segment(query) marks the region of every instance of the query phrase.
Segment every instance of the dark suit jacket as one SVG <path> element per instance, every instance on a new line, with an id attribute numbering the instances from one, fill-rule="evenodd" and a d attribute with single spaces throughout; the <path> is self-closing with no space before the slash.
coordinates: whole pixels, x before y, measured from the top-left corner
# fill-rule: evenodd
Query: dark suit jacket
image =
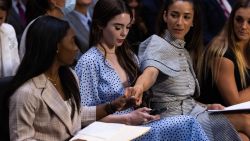
<path id="1" fill-rule="evenodd" d="M 149 33 L 149 35 L 155 34 L 156 30 L 157 23 L 156 20 L 157 22 L 157 17 L 160 11 L 159 9 L 160 9 L 163 3 L 163 0 L 141 0 L 141 15 L 143 19 L 143 20 L 145 23 Z"/>
<path id="2" fill-rule="evenodd" d="M 18 14 L 14 9 L 13 7 L 12 7 L 9 12 L 8 18 L 7 19 L 7 23 L 11 24 L 14 28 L 16 32 L 18 43 L 20 43 L 21 37 L 23 32 L 25 28 L 25 26 L 21 24 L 19 15 Z"/>
<path id="3" fill-rule="evenodd" d="M 223 10 L 222 9 L 217 1 L 218 0 L 202 0 L 202 9 L 203 25 L 204 31 L 203 29 L 204 35 L 204 43 L 206 44 L 210 42 L 212 38 L 220 32 L 224 25 L 227 19 L 224 14 Z M 228 1 L 232 7 L 233 7 L 236 2 L 236 0 L 228 0 Z"/>

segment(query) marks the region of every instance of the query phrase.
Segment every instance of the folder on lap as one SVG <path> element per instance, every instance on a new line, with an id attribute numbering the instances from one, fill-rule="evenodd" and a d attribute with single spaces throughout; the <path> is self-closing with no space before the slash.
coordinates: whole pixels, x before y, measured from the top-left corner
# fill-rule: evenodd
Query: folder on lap
<path id="1" fill-rule="evenodd" d="M 90 141 L 129 141 L 134 139 L 146 133 L 150 130 L 150 127 L 134 126 L 127 125 L 123 124 L 115 123 L 111 123 L 97 122 L 97 121 L 93 123 L 79 131 L 74 137 L 69 140 L 71 141 L 75 141 L 73 140 L 80 139 Z"/>

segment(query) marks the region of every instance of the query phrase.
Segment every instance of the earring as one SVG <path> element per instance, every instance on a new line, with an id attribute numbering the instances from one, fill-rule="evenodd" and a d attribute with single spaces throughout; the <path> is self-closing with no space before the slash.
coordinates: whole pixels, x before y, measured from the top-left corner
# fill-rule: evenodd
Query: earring
<path id="1" fill-rule="evenodd" d="M 59 51 L 58 48 L 56 52 L 58 55 Z"/>

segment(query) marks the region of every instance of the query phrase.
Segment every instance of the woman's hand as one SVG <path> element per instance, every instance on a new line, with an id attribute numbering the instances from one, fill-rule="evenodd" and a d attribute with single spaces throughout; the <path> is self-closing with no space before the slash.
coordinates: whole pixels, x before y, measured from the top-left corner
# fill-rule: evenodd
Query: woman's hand
<path id="1" fill-rule="evenodd" d="M 133 87 L 132 94 L 135 98 L 136 100 L 136 105 L 139 106 L 142 102 L 143 92 L 144 88 L 143 90 L 143 85 L 136 85 Z"/>
<path id="2" fill-rule="evenodd" d="M 223 110 L 225 107 L 223 105 L 219 104 L 208 104 L 207 106 L 207 110 Z"/>
<path id="3" fill-rule="evenodd" d="M 138 125 L 145 124 L 151 121 L 160 119 L 160 115 L 151 115 L 148 113 L 152 110 L 151 109 L 144 107 L 142 108 L 140 108 L 135 110 L 128 114 L 126 114 L 127 118 L 127 124 L 130 125 Z"/>
<path id="4" fill-rule="evenodd" d="M 128 108 L 136 106 L 135 105 L 135 101 L 136 101 L 134 97 L 127 97 L 124 95 L 122 96 L 121 96 L 111 102 L 111 104 L 115 107 L 116 111 L 119 111 L 124 110 Z"/>

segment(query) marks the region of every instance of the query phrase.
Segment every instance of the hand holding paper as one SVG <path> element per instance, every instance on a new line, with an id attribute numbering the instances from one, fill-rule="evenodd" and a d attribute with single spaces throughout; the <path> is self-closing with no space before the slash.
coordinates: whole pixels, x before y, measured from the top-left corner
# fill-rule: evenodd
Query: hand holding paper
<path id="1" fill-rule="evenodd" d="M 207 111 L 214 112 L 218 112 L 231 111 L 235 111 L 246 110 L 250 111 L 250 101 L 246 101 L 248 102 L 245 102 L 233 105 L 225 108 L 221 110 L 209 110 Z"/>

